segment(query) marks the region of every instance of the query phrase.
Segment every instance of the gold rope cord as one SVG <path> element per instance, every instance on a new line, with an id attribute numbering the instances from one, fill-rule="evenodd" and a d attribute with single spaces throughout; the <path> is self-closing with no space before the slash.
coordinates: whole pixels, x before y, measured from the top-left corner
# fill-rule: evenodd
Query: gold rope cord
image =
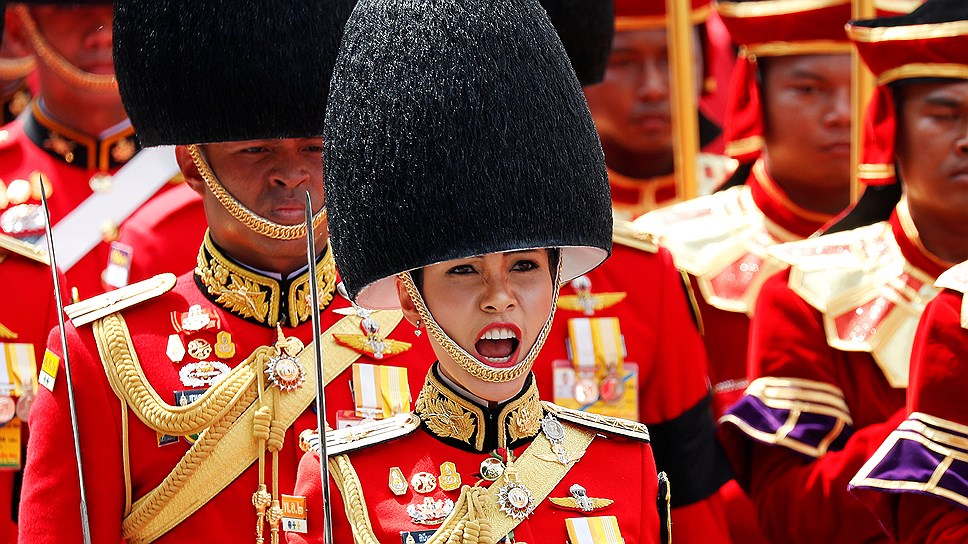
<path id="1" fill-rule="evenodd" d="M 561 267 L 562 259 L 559 257 L 553 283 L 553 298 L 550 314 L 532 347 L 524 359 L 512 367 L 501 369 L 491 368 L 472 356 L 447 335 L 435 320 L 427 307 L 422 295 L 416 286 L 409 272 L 403 272 L 398 275 L 415 305 L 421 318 L 431 335 L 462 368 L 476 378 L 493 383 L 501 383 L 515 380 L 530 370 L 548 337 L 556 310 L 560 287 Z"/>
<path id="2" fill-rule="evenodd" d="M 25 5 L 13 6 L 14 12 L 21 20 L 37 57 L 63 79 L 73 85 L 91 90 L 102 91 L 117 88 L 117 82 L 114 74 L 97 74 L 86 72 L 73 65 L 50 45 L 41 33 Z"/>
<path id="3" fill-rule="evenodd" d="M 260 216 L 246 207 L 226 191 L 203 156 L 198 145 L 192 144 L 187 147 L 188 151 L 208 188 L 224 208 L 237 220 L 252 231 L 272 239 L 283 240 L 295 240 L 306 236 L 307 230 L 305 224 L 293 225 L 284 225 L 273 222 Z M 326 219 L 326 209 L 325 207 L 313 217 L 313 227 L 315 233 Z"/>
<path id="4" fill-rule="evenodd" d="M 131 514 L 124 521 L 122 527 L 122 536 L 131 544 L 142 542 L 135 537 L 145 525 L 154 518 L 159 510 L 179 488 L 183 486 L 186 480 L 194 475 L 198 467 L 212 452 L 215 446 L 242 414 L 257 397 L 255 390 L 247 390 L 247 394 L 220 420 L 203 432 L 185 455 L 160 485 L 134 503 Z"/>
<path id="5" fill-rule="evenodd" d="M 177 436 L 183 436 L 198 433 L 224 417 L 229 410 L 243 398 L 254 397 L 255 391 L 254 385 L 260 366 L 270 355 L 273 346 L 261 346 L 248 358 L 231 371 L 220 381 L 207 390 L 196 402 L 186 406 L 173 406 L 165 403 L 149 384 L 137 355 L 132 349 L 132 341 L 122 316 L 116 312 L 94 323 L 93 330 L 103 364 L 112 388 L 118 396 L 124 399 L 138 418 L 155 431 Z"/>

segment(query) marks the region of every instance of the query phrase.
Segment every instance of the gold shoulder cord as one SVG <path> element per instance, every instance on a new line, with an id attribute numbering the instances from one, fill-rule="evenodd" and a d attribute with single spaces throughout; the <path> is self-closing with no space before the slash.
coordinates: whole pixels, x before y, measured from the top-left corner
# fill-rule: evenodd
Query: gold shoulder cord
<path id="1" fill-rule="evenodd" d="M 93 331 L 107 376 L 112 388 L 119 397 L 124 399 L 138 418 L 155 431 L 176 436 L 183 436 L 199 433 L 224 417 L 230 409 L 244 397 L 254 396 L 257 371 L 254 364 L 259 354 L 259 349 L 244 362 L 235 368 L 194 403 L 187 406 L 172 406 L 163 401 L 148 383 L 137 355 L 131 348 L 132 341 L 124 320 L 120 314 L 112 314 L 93 324 Z"/>
<path id="2" fill-rule="evenodd" d="M 452 511 L 426 544 L 493 544 L 500 538 L 510 533 L 520 522 L 502 513 L 497 501 L 498 491 L 508 483 L 504 475 L 487 488 L 464 485 Z M 514 464 L 517 469 L 519 481 L 531 491 L 537 504 L 542 503 L 578 460 L 563 465 L 543 458 L 554 457 L 551 442 L 540 433 Z M 345 511 L 356 544 L 380 544 L 372 528 L 360 478 L 347 455 L 339 455 L 330 460 L 331 473 L 344 501 Z M 565 431 L 564 446 L 567 451 L 586 451 L 597 433 L 562 420 Z"/>

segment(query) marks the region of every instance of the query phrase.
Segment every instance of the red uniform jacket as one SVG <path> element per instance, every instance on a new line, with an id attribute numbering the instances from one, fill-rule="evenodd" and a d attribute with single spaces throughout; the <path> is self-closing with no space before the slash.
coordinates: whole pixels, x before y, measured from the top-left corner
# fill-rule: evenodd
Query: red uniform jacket
<path id="1" fill-rule="evenodd" d="M 49 203 L 52 223 L 56 224 L 94 193 L 92 179 L 97 174 L 113 174 L 136 153 L 137 148 L 132 127 L 128 124 L 118 128 L 115 133 L 101 140 L 87 137 L 59 124 L 44 114 L 35 101 L 30 113 L 7 126 L 0 133 L 0 176 L 6 187 L 0 200 L 0 232 L 32 241 L 43 237 L 43 222 L 40 210 L 39 172 L 50 185 Z M 69 294 L 70 288 L 77 287 L 80 299 L 89 298 L 104 291 L 101 276 L 108 262 L 109 243 L 101 243 L 66 272 L 68 282 L 64 289 Z M 27 225 L 15 224 L 13 217 L 25 215 L 30 218 Z M 105 238 L 110 240 L 117 235 L 106 225 Z M 169 182 L 162 190 L 174 184 Z"/>
<path id="2" fill-rule="evenodd" d="M 108 381 L 90 324 L 77 328 L 69 325 L 67 333 L 75 390 L 85 480 L 93 541 L 100 543 L 120 542 L 126 509 L 126 479 L 130 483 L 131 501 L 136 501 L 158 486 L 190 448 L 185 437 L 162 441 L 158 432 L 138 418 L 130 407 L 122 412 L 122 403 Z M 190 389 L 179 375 L 193 359 L 191 344 L 183 362 L 175 363 L 169 358 L 170 340 L 183 314 L 196 304 L 216 327 L 188 335 L 185 340 L 201 338 L 215 346 L 218 332 L 230 332 L 236 354 L 224 359 L 213 359 L 234 368 L 260 346 L 274 345 L 278 333 L 260 317 L 242 317 L 246 304 L 233 304 L 243 299 L 257 304 L 259 297 L 244 299 L 241 291 L 221 290 L 212 295 L 199 277 L 190 274 L 180 277 L 172 291 L 121 311 L 147 382 L 163 402 L 176 405 L 175 392 Z M 30 417 L 33 435 L 28 456 L 21 510 L 21 533 L 31 542 L 71 543 L 81 541 L 78 480 L 72 443 L 64 369 L 60 369 L 52 393 L 42 388 Z M 252 498 L 258 483 L 257 463 L 245 467 L 228 458 L 220 468 L 242 472 L 204 506 L 159 538 L 156 542 L 255 542 L 255 518 Z M 250 293 L 261 284 L 280 290 L 281 296 L 266 307 L 270 314 L 282 312 L 282 335 L 295 337 L 308 344 L 312 340 L 311 323 L 302 317 L 296 327 L 284 302 L 290 300 L 286 288 L 274 280 L 234 265 L 214 250 L 206 270 L 217 272 L 225 286 L 247 283 Z M 284 494 L 293 489 L 300 452 L 296 431 L 287 430 L 279 456 L 278 489 Z M 347 385 L 353 371 L 347 369 L 327 386 L 328 413 L 354 405 Z M 426 361 L 428 345 L 415 341 L 413 349 L 386 362 L 406 366 L 414 361 Z M 349 304 L 337 295 L 322 314 L 321 326 L 325 330 L 344 317 L 334 311 Z M 311 405 L 294 423 L 293 429 L 314 428 L 316 419 Z M 414 343 L 410 326 L 402 325 L 391 335 Z M 272 490 L 271 454 L 266 454 L 266 482 Z M 320 290 L 332 294 L 336 279 L 334 273 Z M 125 436 L 129 450 L 130 469 L 124 470 Z M 60 353 L 58 334 L 51 336 L 50 347 Z M 324 338 L 324 363 L 334 344 Z M 420 376 L 426 368 L 413 367 L 410 376 Z M 411 388 L 415 389 L 420 379 L 411 379 Z M 359 362 L 377 362 L 365 356 Z M 219 275 L 230 270 L 229 277 Z"/>
<path id="3" fill-rule="evenodd" d="M 508 433 L 506 445 L 513 450 L 519 463 L 530 448 L 551 450 L 537 421 L 550 410 L 539 402 L 537 392 L 529 382 L 519 396 L 490 410 L 482 408 L 461 396 L 443 382 L 435 373 L 427 379 L 444 393 L 429 396 L 425 387 L 426 410 L 417 412 L 422 421 L 420 428 L 407 436 L 349 453 L 346 457 L 355 469 L 362 495 L 339 491 L 339 486 L 331 485 L 335 542 L 352 542 L 354 535 L 348 522 L 368 513 L 373 535 L 379 543 L 407 542 L 407 533 L 438 529 L 441 524 L 417 524 L 407 508 L 413 511 L 427 499 L 460 504 L 461 488 L 446 490 L 437 485 L 430 492 L 419 492 L 412 483 L 401 495 L 395 495 L 387 485 L 391 469 L 396 466 L 408 481 L 422 471 L 433 477 L 441 475 L 444 462 L 453 462 L 464 486 L 472 486 L 480 480 L 481 464 L 498 443 L 497 433 Z M 520 463 L 520 480 L 530 489 L 533 481 L 550 482 L 553 488 L 544 501 L 535 496 L 536 508 L 513 531 L 514 542 L 567 542 L 566 519 L 594 516 L 615 516 L 624 542 L 631 544 L 659 542 L 659 516 L 655 505 L 657 494 L 656 470 L 648 443 L 619 435 L 607 424 L 579 458 L 557 482 L 541 471 L 558 464 L 555 460 L 535 460 L 534 473 Z M 288 533 L 289 543 L 322 543 L 322 509 L 319 460 L 316 452 L 309 452 L 300 464 L 296 493 L 307 497 L 308 534 Z M 550 499 L 571 499 L 569 490 L 575 483 L 585 487 L 587 497 L 615 501 L 611 505 L 585 513 L 555 506 Z M 475 431 L 464 441 L 457 437 L 465 417 Z M 437 426 L 434 421 L 448 416 L 455 425 Z M 532 427 L 518 438 L 511 428 Z M 352 489 L 347 477 L 340 485 L 345 489 Z M 503 518 L 502 512 L 494 512 L 488 519 Z M 579 450 L 566 451 L 571 460 Z M 491 536 L 496 540 L 504 536 L 503 532 Z M 559 415 L 560 420 L 568 425 L 565 415 Z"/>
<path id="4" fill-rule="evenodd" d="M 680 273 L 675 269 L 668 251 L 656 248 L 636 249 L 618 242 L 613 245 L 613 255 L 602 265 L 588 274 L 591 295 L 615 300 L 610 294 L 621 294 L 623 298 L 589 314 L 571 304 L 580 294 L 574 285 L 563 286 L 552 330 L 534 368 L 538 386 L 544 398 L 553 398 L 553 361 L 568 361 L 568 323 L 571 319 L 589 317 L 618 317 L 626 351 L 625 361 L 638 363 L 638 400 L 639 420 L 648 425 L 652 433 L 652 445 L 659 470 L 668 473 L 672 487 L 674 537 L 676 542 L 729 542 L 724 513 L 715 491 L 730 477 L 715 439 L 714 423 L 709 407 L 705 354 Z"/>
<path id="5" fill-rule="evenodd" d="M 849 480 L 903 416 L 908 355 L 914 329 L 909 326 L 921 311 L 917 302 L 929 299 L 936 293 L 930 284 L 945 268 L 923 250 L 902 203 L 890 222 L 777 247 L 774 253 L 793 265 L 792 269 L 767 281 L 760 294 L 752 324 L 750 340 L 750 369 L 752 381 L 744 396 L 723 419 L 723 432 L 741 484 L 749 491 L 757 506 L 761 526 L 768 537 L 781 542 L 887 542 L 875 518 L 846 491 Z"/>
<path id="6" fill-rule="evenodd" d="M 939 277 L 937 285 L 948 288 L 927 305 L 918 329 L 911 361 L 911 380 L 908 392 L 908 417 L 889 436 L 851 482 L 852 491 L 877 514 L 884 528 L 898 543 L 958 543 L 968 541 L 968 457 L 964 445 L 968 437 L 968 418 L 964 406 L 964 396 L 968 383 L 968 333 L 965 329 L 964 293 L 968 290 L 968 266 L 961 264 Z"/>
<path id="7" fill-rule="evenodd" d="M 36 368 L 40 366 L 50 329 L 57 324 L 56 307 L 50 270 L 49 266 L 15 253 L 10 253 L 0 250 L 0 287 L 3 303 L 0 307 L 0 347 L 6 343 L 25 343 L 33 346 Z M 16 515 L 19 498 L 14 496 L 15 480 L 20 480 L 22 472 L 4 469 L 0 474 L 0 542 L 17 543 Z M 21 431 L 22 449 L 26 450 L 27 428 L 24 424 Z"/>

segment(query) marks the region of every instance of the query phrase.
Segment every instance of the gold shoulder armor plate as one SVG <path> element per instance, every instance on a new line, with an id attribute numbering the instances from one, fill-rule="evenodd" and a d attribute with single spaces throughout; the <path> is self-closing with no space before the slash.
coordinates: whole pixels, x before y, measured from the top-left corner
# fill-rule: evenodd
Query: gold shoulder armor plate
<path id="1" fill-rule="evenodd" d="M 613 226 L 613 242 L 622 245 L 650 253 L 656 253 L 658 250 L 658 239 L 655 235 L 636 229 L 631 222 L 622 220 L 616 219 Z"/>
<path id="2" fill-rule="evenodd" d="M 164 273 L 119 289 L 105 293 L 65 307 L 65 312 L 76 328 L 111 314 L 164 294 L 171 290 L 177 281 L 175 275 L 170 273 Z"/>
<path id="3" fill-rule="evenodd" d="M 50 265 L 49 257 L 46 251 L 33 244 L 28 243 L 7 235 L 0 234 L 0 250 L 10 252 L 38 262 L 48 266 Z"/>
<path id="4" fill-rule="evenodd" d="M 337 430 L 326 430 L 326 448 L 328 457 L 336 456 L 394 440 L 409 435 L 418 429 L 420 425 L 420 420 L 416 415 L 409 413 L 395 415 L 385 419 Z M 307 429 L 300 434 L 300 447 L 305 451 L 312 451 L 320 455 L 320 445 L 319 434 L 316 429 Z"/>
<path id="5" fill-rule="evenodd" d="M 542 403 L 545 410 L 551 413 L 559 419 L 579 426 L 648 443 L 650 439 L 650 434 L 646 425 L 638 422 L 576 410 L 566 408 L 544 400 Z"/>

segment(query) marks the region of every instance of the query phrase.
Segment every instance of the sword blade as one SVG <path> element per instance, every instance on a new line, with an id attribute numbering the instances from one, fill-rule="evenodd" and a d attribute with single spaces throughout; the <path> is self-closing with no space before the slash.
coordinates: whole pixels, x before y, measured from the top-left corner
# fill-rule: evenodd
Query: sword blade
<path id="1" fill-rule="evenodd" d="M 320 313 L 318 287 L 316 280 L 316 256 L 313 223 L 313 208 L 310 194 L 307 190 L 305 211 L 306 217 L 307 256 L 309 265 L 310 289 L 315 367 L 316 377 L 317 426 L 320 437 L 325 437 L 326 428 L 325 421 L 326 405 L 325 401 L 323 368 L 322 363 Z M 333 544 L 332 523 L 332 510 L 330 502 L 328 459 L 326 440 L 322 438 L 320 445 L 320 468 L 324 513 L 324 544 Z"/>
<path id="2" fill-rule="evenodd" d="M 47 251 L 49 258 L 53 281 L 59 329 L 66 381 L 73 438 L 80 488 L 80 509 L 83 540 L 85 544 L 91 544 L 91 538 L 82 461 L 71 366 L 66 337 L 65 313 L 53 240 L 49 209 L 46 194 L 46 182 L 41 176 L 41 198 L 45 221 L 45 230 L 47 242 Z"/>

